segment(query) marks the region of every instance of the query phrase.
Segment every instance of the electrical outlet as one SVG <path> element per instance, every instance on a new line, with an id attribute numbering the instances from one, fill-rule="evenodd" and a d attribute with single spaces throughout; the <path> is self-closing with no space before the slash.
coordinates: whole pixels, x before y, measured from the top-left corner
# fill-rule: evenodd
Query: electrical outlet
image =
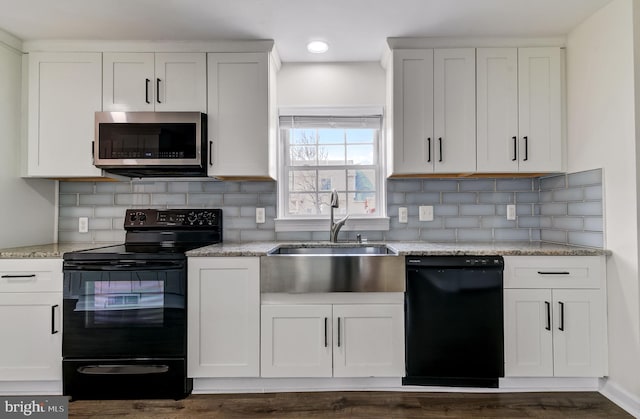
<path id="1" fill-rule="evenodd" d="M 405 207 L 400 207 L 398 210 L 399 223 L 408 223 L 408 209 Z"/>
<path id="2" fill-rule="evenodd" d="M 260 224 L 265 223 L 265 208 L 256 208 L 256 223 Z"/>
<path id="3" fill-rule="evenodd" d="M 419 206 L 419 220 L 422 221 L 433 221 L 434 217 L 433 206 Z"/>
<path id="4" fill-rule="evenodd" d="M 78 222 L 78 229 L 79 233 L 88 233 L 88 217 L 79 217 Z"/>
<path id="5" fill-rule="evenodd" d="M 508 205 L 507 206 L 507 220 L 516 220 L 516 205 L 512 204 Z"/>

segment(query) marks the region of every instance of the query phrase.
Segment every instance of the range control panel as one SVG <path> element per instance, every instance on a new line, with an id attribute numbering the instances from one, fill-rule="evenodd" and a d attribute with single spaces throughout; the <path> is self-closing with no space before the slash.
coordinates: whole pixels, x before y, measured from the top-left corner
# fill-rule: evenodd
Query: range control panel
<path id="1" fill-rule="evenodd" d="M 164 229 L 179 228 L 200 228 L 205 229 L 218 228 L 222 227 L 222 209 L 174 209 L 168 210 L 146 209 L 128 209 L 125 214 L 124 229 L 147 229 L 160 228 Z"/>

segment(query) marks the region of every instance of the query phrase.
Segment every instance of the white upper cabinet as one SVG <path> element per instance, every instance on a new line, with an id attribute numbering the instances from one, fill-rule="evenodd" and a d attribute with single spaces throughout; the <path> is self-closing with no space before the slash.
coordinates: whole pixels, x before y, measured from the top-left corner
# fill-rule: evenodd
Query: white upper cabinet
<path id="1" fill-rule="evenodd" d="M 224 178 L 243 177 L 276 179 L 275 156 L 275 91 L 274 86 L 275 68 L 269 53 L 208 53 L 208 103 L 207 110 L 208 118 L 209 176 Z"/>
<path id="2" fill-rule="evenodd" d="M 550 47 L 546 48 L 477 48 L 477 172 L 491 173 L 510 172 L 553 172 L 562 170 L 561 97 L 561 69 L 559 48 Z"/>
<path id="3" fill-rule="evenodd" d="M 104 70 L 103 87 L 104 91 L 103 106 L 104 111 L 183 111 L 206 112 L 206 61 L 204 53 L 128 53 L 104 53 Z"/>
<path id="4" fill-rule="evenodd" d="M 475 51 L 472 47 L 458 49 L 434 49 L 434 165 L 434 173 L 451 173 L 474 172 L 476 168 L 476 147 L 475 132 L 476 120 L 475 97 Z"/>
<path id="5" fill-rule="evenodd" d="M 82 177 L 97 177 L 102 175 L 102 171 L 93 166 L 92 153 L 92 142 L 94 138 L 94 112 L 102 110 L 102 58 L 100 53 L 34 53 L 29 53 L 28 108 L 28 127 L 26 176 L 63 178 Z"/>
<path id="6" fill-rule="evenodd" d="M 436 49 L 394 50 L 392 67 L 393 151 L 393 159 L 389 175 L 474 172 L 476 167 L 475 144 L 475 50 L 471 48 L 459 48 L 457 49 Z"/>

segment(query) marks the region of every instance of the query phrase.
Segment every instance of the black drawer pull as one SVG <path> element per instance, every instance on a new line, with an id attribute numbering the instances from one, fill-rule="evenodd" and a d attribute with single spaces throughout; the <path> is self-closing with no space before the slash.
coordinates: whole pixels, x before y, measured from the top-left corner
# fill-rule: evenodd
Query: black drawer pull
<path id="1" fill-rule="evenodd" d="M 537 273 L 540 275 L 570 275 L 570 272 L 566 271 L 538 271 Z"/>
<path id="2" fill-rule="evenodd" d="M 7 275 L 2 275 L 1 278 L 15 279 L 16 278 L 32 278 L 36 277 L 36 274 L 25 274 L 17 275 L 5 274 Z"/>

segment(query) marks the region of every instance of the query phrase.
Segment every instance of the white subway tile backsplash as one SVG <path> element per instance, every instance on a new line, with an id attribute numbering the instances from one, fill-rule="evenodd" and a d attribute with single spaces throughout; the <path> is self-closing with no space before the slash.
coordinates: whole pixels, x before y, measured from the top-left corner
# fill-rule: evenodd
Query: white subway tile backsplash
<path id="1" fill-rule="evenodd" d="M 459 191 L 463 192 L 466 191 L 496 191 L 496 180 L 484 180 L 486 179 L 474 180 L 468 179 L 466 180 L 459 180 Z"/>
<path id="2" fill-rule="evenodd" d="M 596 169 L 594 170 L 585 171 L 569 174 L 567 175 L 568 185 L 570 187 L 591 185 L 602 184 L 602 169 Z"/>
<path id="3" fill-rule="evenodd" d="M 512 191 L 516 192 L 523 191 L 533 191 L 533 180 L 527 178 L 523 179 L 496 179 L 496 191 Z"/>
<path id="4" fill-rule="evenodd" d="M 449 204 L 468 204 L 477 203 L 477 194 L 473 192 L 461 192 L 455 193 L 451 192 L 447 192 L 442 194 L 442 203 Z"/>
<path id="5" fill-rule="evenodd" d="M 603 234 L 601 169 L 577 174 L 548 176 L 540 179 L 393 179 L 387 181 L 387 210 L 390 217 L 390 231 L 341 231 L 341 240 L 354 240 L 358 232 L 370 240 L 392 240 L 446 242 L 509 240 L 549 241 L 586 246 L 602 247 Z M 277 184 L 273 182 L 257 182 L 216 181 L 208 179 L 200 181 L 141 181 L 98 183 L 74 182 L 60 182 L 59 238 L 61 242 L 79 241 L 88 242 L 122 241 L 124 237 L 123 216 L 126 208 L 222 208 L 224 216 L 224 241 L 284 240 L 299 241 L 328 240 L 328 231 L 312 232 L 275 232 L 275 218 L 277 214 Z M 434 221 L 419 221 L 418 214 L 420 205 L 434 205 Z M 83 234 L 77 233 L 77 218 L 81 216 L 89 217 L 89 233 Z M 255 224 L 255 207 L 265 207 L 267 223 Z M 516 203 L 517 221 L 506 221 L 506 205 Z M 399 206 L 408 208 L 408 223 L 399 224 L 397 216 Z"/>
<path id="6" fill-rule="evenodd" d="M 487 204 L 478 204 L 474 205 L 460 205 L 459 208 L 460 215 L 467 216 L 492 215 L 494 215 L 496 211 L 496 206 Z"/>
<path id="7" fill-rule="evenodd" d="M 445 228 L 449 229 L 466 228 L 476 228 L 480 227 L 480 217 L 450 217 L 445 219 Z"/>
<path id="8" fill-rule="evenodd" d="M 493 241 L 493 230 L 489 229 L 457 229 L 457 242 L 489 242 Z"/>

